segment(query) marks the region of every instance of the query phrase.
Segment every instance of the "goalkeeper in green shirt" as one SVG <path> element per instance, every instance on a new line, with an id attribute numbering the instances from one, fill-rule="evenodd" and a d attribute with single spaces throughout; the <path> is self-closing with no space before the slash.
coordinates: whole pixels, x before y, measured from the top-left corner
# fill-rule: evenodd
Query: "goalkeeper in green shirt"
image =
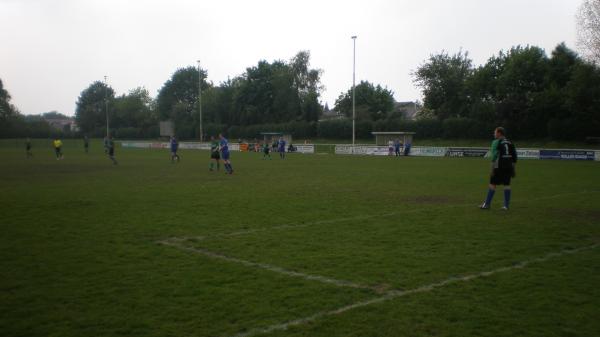
<path id="1" fill-rule="evenodd" d="M 491 149 L 492 168 L 490 177 L 488 193 L 484 203 L 479 207 L 484 210 L 489 210 L 496 190 L 497 185 L 504 185 L 504 204 L 501 210 L 508 211 L 511 198 L 511 178 L 515 178 L 515 166 L 517 162 L 517 154 L 516 149 L 512 142 L 506 138 L 504 128 L 498 126 L 494 131 L 494 135 L 495 139 L 492 144 Z"/>
<path id="2" fill-rule="evenodd" d="M 211 160 L 209 170 L 213 172 L 215 164 L 216 162 L 216 167 L 219 172 L 220 168 L 220 154 L 219 149 L 220 151 L 219 141 L 214 138 L 214 136 L 211 136 L 210 140 L 211 144 L 211 150 L 210 148 L 211 154 Z"/>
<path id="3" fill-rule="evenodd" d="M 270 149 L 269 143 L 265 141 L 263 145 L 263 160 L 267 159 L 267 156 L 269 160 L 271 160 Z"/>

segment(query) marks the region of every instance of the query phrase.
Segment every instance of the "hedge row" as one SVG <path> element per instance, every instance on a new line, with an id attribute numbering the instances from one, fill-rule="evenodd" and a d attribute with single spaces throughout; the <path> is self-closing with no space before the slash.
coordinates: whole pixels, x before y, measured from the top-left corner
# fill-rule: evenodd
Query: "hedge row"
<path id="1" fill-rule="evenodd" d="M 372 121 L 356 121 L 356 139 L 372 139 L 372 131 L 401 131 L 416 132 L 418 138 L 440 138 L 485 139 L 490 138 L 492 130 L 496 126 L 468 118 L 449 118 L 442 121 L 434 119 L 426 119 L 413 121 L 396 119 Z M 296 139 L 318 138 L 331 139 L 350 139 L 352 135 L 352 121 L 344 119 L 318 122 L 307 122 L 297 121 L 280 124 L 268 124 L 244 126 L 229 126 L 218 124 L 208 124 L 204 126 L 205 139 L 222 133 L 232 139 L 242 138 L 247 139 L 261 138 L 260 132 L 281 132 L 292 135 Z M 15 121 L 0 128 L 0 138 L 18 138 L 22 137 L 41 138 L 48 138 L 57 137 L 68 138 L 83 137 L 80 133 L 56 130 L 50 127 L 45 123 Z M 553 119 L 547 125 L 548 133 L 551 139 L 560 140 L 566 140 L 575 139 L 581 126 L 572 120 L 561 120 Z M 110 130 L 116 139 L 154 139 L 159 137 L 159 129 L 157 125 L 146 129 L 130 127 Z M 177 127 L 176 134 L 181 140 L 192 139 L 198 139 L 198 129 L 188 125 Z M 98 138 L 105 136 L 105 129 L 98 129 L 87 136 Z"/>
<path id="2" fill-rule="evenodd" d="M 471 139 L 487 139 L 491 137 L 492 131 L 497 125 L 492 124 L 468 118 L 449 118 L 442 121 L 435 119 L 412 120 L 392 119 L 373 121 L 356 121 L 356 139 L 372 139 L 372 131 L 398 131 L 415 132 L 418 138 Z M 221 124 L 204 124 L 204 131 L 205 140 L 222 133 L 232 139 L 240 138 L 250 140 L 255 138 L 262 139 L 260 132 L 281 132 L 292 135 L 296 139 L 309 139 L 313 138 L 334 139 L 350 139 L 352 135 L 352 120 L 343 119 L 317 122 L 310 122 L 296 121 L 280 124 L 267 124 L 243 126 L 229 126 Z M 549 138 L 555 140 L 570 140 L 577 139 L 582 128 L 577 121 L 568 119 L 552 119 L 547 126 Z M 145 129 L 137 128 L 122 128 L 111 131 L 117 139 L 150 139 L 159 137 L 159 128 L 156 126 Z M 176 130 L 176 135 L 183 140 L 200 138 L 198 128 L 191 125 L 177 125 Z M 59 135 L 66 137 L 81 136 L 76 134 L 41 128 L 36 131 L 25 132 L 33 137 L 45 137 Z M 105 129 L 100 129 L 88 136 L 95 137 L 104 137 Z M 509 128 L 509 136 L 523 138 L 511 133 Z"/>
<path id="3" fill-rule="evenodd" d="M 23 138 L 27 137 L 32 138 L 54 138 L 58 137 L 63 138 L 74 138 L 79 136 L 75 133 L 67 130 L 59 130 L 52 127 L 45 121 L 26 121 L 20 118 L 11 118 L 0 121 L 0 138 Z"/>
<path id="4" fill-rule="evenodd" d="M 399 131 L 416 132 L 419 138 L 468 138 L 481 139 L 490 137 L 493 126 L 475 120 L 464 118 L 450 118 L 443 121 L 428 119 L 414 121 L 400 120 L 356 121 L 356 139 L 368 139 L 373 137 L 371 133 L 375 131 Z M 331 120 L 319 122 L 293 122 L 282 124 L 273 124 L 242 126 L 232 126 L 227 129 L 223 126 L 212 128 L 219 131 L 215 131 L 214 135 L 224 131 L 231 138 L 239 138 L 250 139 L 260 137 L 260 132 L 282 132 L 291 134 L 295 138 L 299 139 L 308 138 L 342 139 L 348 139 L 352 137 L 352 120 Z"/>

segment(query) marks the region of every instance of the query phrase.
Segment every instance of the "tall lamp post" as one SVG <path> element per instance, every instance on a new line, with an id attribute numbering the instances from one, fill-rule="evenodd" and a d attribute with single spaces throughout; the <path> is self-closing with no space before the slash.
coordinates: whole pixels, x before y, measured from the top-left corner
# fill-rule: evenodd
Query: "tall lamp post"
<path id="1" fill-rule="evenodd" d="M 106 122 L 106 136 L 108 139 L 110 135 L 109 128 L 109 123 L 108 104 L 108 91 L 107 76 L 104 76 L 105 86 L 105 104 Z"/>
<path id="2" fill-rule="evenodd" d="M 200 60 L 197 60 L 198 68 L 198 74 L 199 72 L 198 79 L 199 87 L 198 92 L 198 96 L 199 116 L 199 128 L 200 142 L 204 141 L 203 140 L 203 135 L 202 114 L 202 107 L 201 102 L 202 104 L 201 93 L 201 89 L 202 81 L 200 64 Z"/>
<path id="3" fill-rule="evenodd" d="M 354 152 L 355 138 L 355 120 L 356 116 L 355 111 L 355 66 L 356 44 L 356 40 L 357 36 L 352 36 L 353 44 L 353 77 L 352 98 L 352 140 L 353 150 Z"/>

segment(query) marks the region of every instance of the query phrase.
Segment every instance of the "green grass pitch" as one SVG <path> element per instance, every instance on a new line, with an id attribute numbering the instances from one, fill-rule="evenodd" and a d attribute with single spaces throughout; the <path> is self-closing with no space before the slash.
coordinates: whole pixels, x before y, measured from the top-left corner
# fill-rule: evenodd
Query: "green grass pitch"
<path id="1" fill-rule="evenodd" d="M 262 154 L 232 152 L 234 175 L 208 171 L 208 152 L 182 149 L 180 163 L 171 165 L 168 150 L 116 149 L 119 166 L 113 166 L 96 141 L 87 156 L 80 142 L 66 141 L 64 160 L 55 161 L 49 141 L 34 143 L 34 158 L 26 160 L 22 142 L 0 141 L 0 336 L 303 336 L 599 336 L 600 325 L 600 162 L 519 161 L 511 211 L 501 213 L 502 192 L 497 193 L 490 212 L 475 208 L 485 197 L 489 162 L 483 159 L 359 157 L 326 155 L 289 155 L 287 159 L 261 160 Z"/>

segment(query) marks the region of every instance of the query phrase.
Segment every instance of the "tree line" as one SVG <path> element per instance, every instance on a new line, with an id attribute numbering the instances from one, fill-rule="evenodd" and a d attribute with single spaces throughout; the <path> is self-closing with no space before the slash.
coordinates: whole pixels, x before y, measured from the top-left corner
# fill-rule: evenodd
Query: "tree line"
<path id="1" fill-rule="evenodd" d="M 208 71 L 191 66 L 179 69 L 167 80 L 159 91 L 156 99 L 152 100 L 144 88 L 138 88 L 125 95 L 115 97 L 114 90 L 98 80 L 82 92 L 77 102 L 75 118 L 82 132 L 97 135 L 105 132 L 107 101 L 109 119 L 117 137 L 158 137 L 158 121 L 170 120 L 174 123 L 176 134 L 183 139 L 199 137 L 199 94 L 201 94 L 202 114 L 202 123 L 211 131 L 220 127 L 224 131 L 229 127 L 241 125 L 251 125 L 267 123 L 281 123 L 293 121 L 316 122 L 323 111 L 319 99 L 323 87 L 320 82 L 322 70 L 310 68 L 310 52 L 301 51 L 288 61 L 277 60 L 270 63 L 264 60 L 249 68 L 241 75 L 216 85 L 206 80 Z"/>
<path id="2" fill-rule="evenodd" d="M 360 82 L 356 87 L 357 138 L 368 139 L 371 131 L 416 131 L 419 138 L 489 138 L 490 129 L 498 125 L 504 125 L 515 138 L 582 140 L 588 136 L 598 136 L 600 124 L 600 70 L 597 65 L 581 58 L 564 44 L 559 44 L 548 57 L 543 49 L 533 46 L 517 46 L 493 56 L 483 65 L 475 67 L 467 52 L 433 54 L 413 72 L 415 84 L 423 90 L 423 105 L 416 121 L 408 121 L 396 106 L 391 89 L 365 81 Z M 322 70 L 310 68 L 310 52 L 301 51 L 288 61 L 260 61 L 240 75 L 216 85 L 207 80 L 207 70 L 189 66 L 176 70 L 153 99 L 145 88 L 137 88 L 117 97 L 111 87 L 100 81 L 94 82 L 82 91 L 77 101 L 75 118 L 80 130 L 79 134 L 53 130 L 39 117 L 22 116 L 10 102 L 10 96 L 0 83 L 0 129 L 2 137 L 43 136 L 59 132 L 68 135 L 100 137 L 106 133 L 106 112 L 107 106 L 112 134 L 118 138 L 157 138 L 159 134 L 158 121 L 169 120 L 174 122 L 177 136 L 183 139 L 198 139 L 199 127 L 198 91 L 200 81 L 204 131 L 208 135 L 224 132 L 235 138 L 255 138 L 262 131 L 284 131 L 301 138 L 324 138 L 345 139 L 351 137 L 352 87 L 339 95 L 334 108 L 343 118 L 339 120 L 319 121 L 324 109 L 319 100 L 323 87 L 320 81 Z"/>
<path id="3" fill-rule="evenodd" d="M 15 138 L 22 137 L 43 138 L 54 137 L 52 136 L 71 134 L 67 130 L 58 130 L 54 128 L 47 122 L 45 118 L 56 118 L 67 117 L 56 112 L 49 112 L 38 115 L 23 115 L 19 112 L 18 108 L 11 103 L 11 97 L 9 93 L 4 87 L 2 80 L 0 78 L 0 138 Z"/>
<path id="4" fill-rule="evenodd" d="M 542 138 L 582 140 L 589 136 L 600 136 L 600 70 L 595 64 L 586 62 L 564 44 L 558 45 L 548 57 L 542 48 L 531 46 L 517 46 L 493 56 L 484 64 L 475 68 L 467 53 L 462 51 L 452 55 L 445 52 L 433 55 L 414 72 L 416 84 L 422 89 L 424 98 L 424 108 L 421 112 L 421 118 L 437 119 L 455 127 L 463 126 L 465 130 L 465 139 L 480 136 L 476 130 L 483 129 L 487 131 L 495 125 L 504 125 L 512 134 L 522 138 Z"/>

